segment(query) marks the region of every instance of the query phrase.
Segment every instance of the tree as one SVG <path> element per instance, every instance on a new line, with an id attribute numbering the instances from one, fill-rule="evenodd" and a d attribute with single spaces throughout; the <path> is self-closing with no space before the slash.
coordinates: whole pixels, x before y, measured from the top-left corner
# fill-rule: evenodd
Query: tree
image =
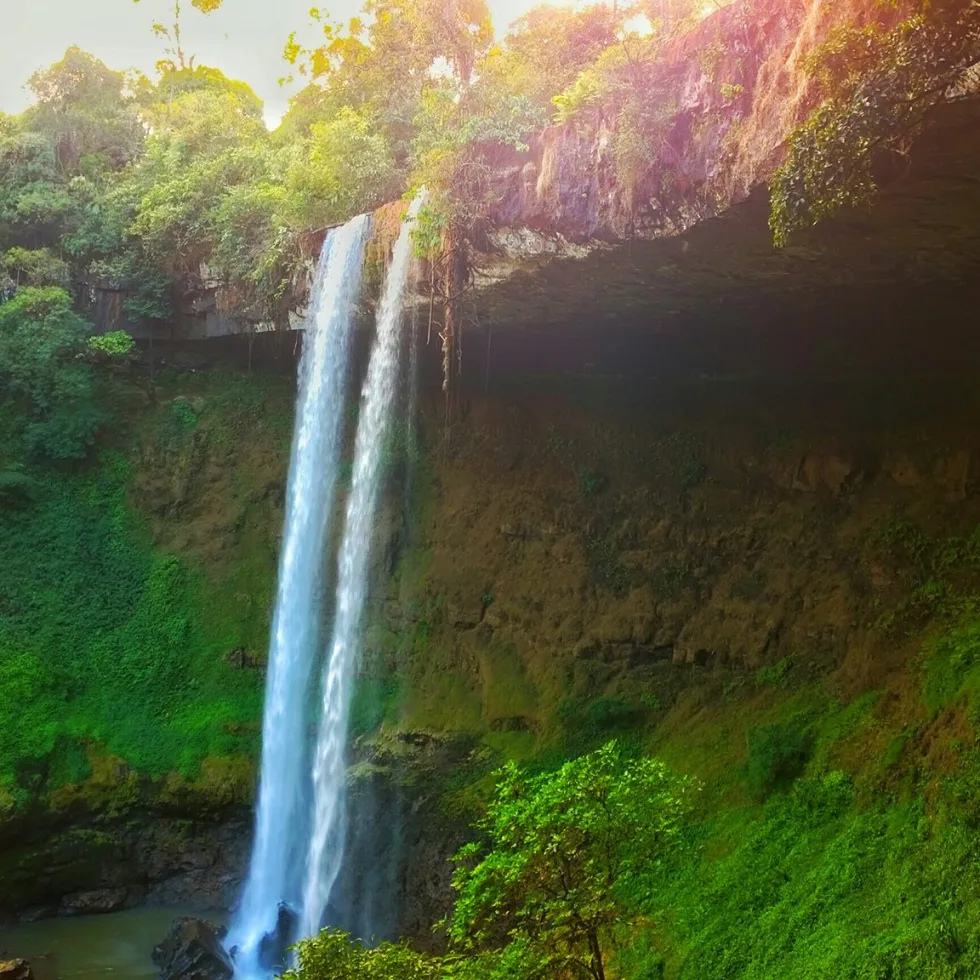
<path id="1" fill-rule="evenodd" d="M 553 98 L 574 82 L 579 73 L 590 67 L 604 50 L 615 43 L 627 12 L 625 6 L 615 9 L 607 4 L 601 3 L 582 8 L 560 7 L 545 4 L 535 7 L 512 24 L 501 46 L 493 49 L 480 67 L 481 79 L 505 91 L 530 98 L 536 105 L 550 112 Z"/>
<path id="2" fill-rule="evenodd" d="M 339 930 L 325 929 L 316 937 L 300 942 L 297 947 L 298 968 L 286 972 L 281 980 L 439 980 L 444 974 L 439 960 L 414 951 L 405 943 L 383 943 L 372 949 Z"/>
<path id="3" fill-rule="evenodd" d="M 332 120 L 313 123 L 308 138 L 295 156 L 286 178 L 293 221 L 299 227 L 316 228 L 347 219 L 355 214 L 378 206 L 398 193 L 398 184 L 395 180 L 395 167 L 390 148 L 383 131 L 373 130 L 369 120 L 352 108 L 343 107 Z"/>
<path id="4" fill-rule="evenodd" d="M 22 118 L 0 130 L 0 248 L 19 246 L 30 249 L 54 246 L 72 216 L 73 208 L 66 181 L 59 171 L 55 146 L 49 135 L 32 130 Z"/>
<path id="5" fill-rule="evenodd" d="M 65 286 L 68 280 L 68 271 L 66 263 L 47 249 L 31 250 L 15 247 L 0 255 L 0 288 L 16 289 L 24 285 L 39 286 Z"/>
<path id="6" fill-rule="evenodd" d="M 597 751 L 564 764 L 557 772 L 531 775 L 512 763 L 502 770 L 495 797 L 478 825 L 486 842 L 467 845 L 457 855 L 453 885 L 458 894 L 448 933 L 457 950 L 482 954 L 484 963 L 498 963 L 491 975 L 519 977 L 591 977 L 603 980 L 618 939 L 626 938 L 642 906 L 649 905 L 656 874 L 675 845 L 691 783 L 670 773 L 657 759 L 632 759 L 613 741 Z"/>
<path id="7" fill-rule="evenodd" d="M 135 159 L 142 149 L 145 132 L 124 73 L 112 71 L 101 61 L 74 45 L 67 50 L 62 60 L 32 76 L 28 84 L 37 102 L 25 112 L 24 120 L 34 130 L 49 135 L 53 141 L 60 173 L 69 177 L 81 171 L 94 178 L 106 170 L 118 169 Z"/>
<path id="8" fill-rule="evenodd" d="M 93 402 L 91 368 L 76 357 L 83 349 L 92 325 L 72 311 L 71 297 L 63 289 L 30 287 L 19 290 L 13 298 L 0 305 L 0 394 L 23 405 L 24 433 L 28 449 L 39 454 L 59 459 L 81 458 L 85 455 L 103 418 Z"/>
<path id="9" fill-rule="evenodd" d="M 187 56 L 183 47 L 183 9 L 181 0 L 173 0 L 172 6 L 168 0 L 169 16 L 173 18 L 170 23 L 155 22 L 152 27 L 155 34 L 168 45 L 163 51 L 167 57 L 158 61 L 157 67 L 161 74 L 168 70 L 173 71 L 194 70 L 195 56 Z M 191 5 L 206 15 L 222 7 L 223 0 L 191 0 Z M 135 4 L 142 0 L 134 0 Z"/>
<path id="10" fill-rule="evenodd" d="M 472 82 L 475 69 L 492 42 L 492 25 L 486 0 L 366 0 L 362 16 L 352 18 L 346 25 L 331 22 L 323 12 L 314 8 L 313 15 L 320 24 L 324 43 L 312 49 L 298 45 L 295 34 L 290 37 L 283 56 L 300 74 L 309 77 L 318 91 L 304 94 L 296 104 L 305 108 L 309 120 L 309 107 L 315 106 L 328 117 L 345 105 L 355 109 L 384 131 L 399 162 L 406 159 L 416 116 L 425 90 L 448 75 L 464 88 Z"/>

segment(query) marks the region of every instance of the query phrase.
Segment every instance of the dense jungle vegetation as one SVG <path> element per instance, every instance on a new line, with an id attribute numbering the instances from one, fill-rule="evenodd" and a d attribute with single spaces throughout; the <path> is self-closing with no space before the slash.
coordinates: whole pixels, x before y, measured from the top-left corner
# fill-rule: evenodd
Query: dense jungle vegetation
<path id="1" fill-rule="evenodd" d="M 455 283 L 493 193 L 493 162 L 502 147 L 523 150 L 545 125 L 610 125 L 618 179 L 627 184 L 650 166 L 673 95 L 648 83 L 669 47 L 718 7 L 684 0 L 532 10 L 498 39 L 483 0 L 370 0 L 362 16 L 342 25 L 314 10 L 323 38 L 314 48 L 287 41 L 288 69 L 308 82 L 275 132 L 263 125 L 261 102 L 246 84 L 196 63 L 187 50 L 193 22 L 222 0 L 195 0 L 155 27 L 165 49 L 155 78 L 114 70 L 77 47 L 29 81 L 34 104 L 18 117 L 0 116 L 0 698 L 0 819 L 97 783 L 107 762 L 171 787 L 202 781 L 223 801 L 247 797 L 258 740 L 262 674 L 234 666 L 234 654 L 264 650 L 275 563 L 274 534 L 255 534 L 289 438 L 291 388 L 274 378 L 145 374 L 134 340 L 122 331 L 99 335 L 86 316 L 91 285 L 124 289 L 129 316 L 161 324 L 174 316 L 185 293 L 218 281 L 246 324 L 284 319 L 327 227 L 426 186 L 431 194 L 415 244 L 432 268 L 432 289 L 451 316 Z M 659 705 L 612 698 L 554 706 L 555 729 L 517 765 L 489 765 L 446 789 L 447 806 L 476 800 L 478 843 L 457 856 L 455 912 L 440 926 L 449 952 L 435 957 L 394 942 L 371 949 L 336 931 L 301 944 L 296 977 L 306 980 L 583 977 L 818 980 L 963 980 L 980 975 L 980 759 L 973 736 L 980 721 L 980 633 L 975 576 L 980 552 L 975 534 L 942 541 L 895 522 L 879 542 L 909 586 L 908 600 L 882 628 L 923 641 L 900 712 L 884 715 L 879 690 L 843 702 L 783 661 L 725 692 L 722 707 L 697 730 L 656 737 Z M 789 138 L 787 161 L 772 180 L 772 228 L 777 243 L 837 210 L 872 199 L 882 158 L 901 157 L 936 103 L 971 92 L 980 48 L 980 5 L 974 0 L 895 0 L 870 25 L 843 27 L 812 61 L 813 110 Z M 183 520 L 184 496 L 156 511 L 153 479 L 182 479 L 206 458 L 232 471 L 236 515 L 206 530 L 235 537 L 236 562 L 163 543 L 159 525 Z M 950 757 L 932 768 L 926 738 L 947 738 Z M 581 493 L 600 494 L 600 478 L 585 476 Z"/>

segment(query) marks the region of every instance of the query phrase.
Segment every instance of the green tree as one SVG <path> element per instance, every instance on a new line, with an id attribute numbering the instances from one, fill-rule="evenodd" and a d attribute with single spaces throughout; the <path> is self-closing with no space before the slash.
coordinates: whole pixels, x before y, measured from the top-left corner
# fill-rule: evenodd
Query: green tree
<path id="1" fill-rule="evenodd" d="M 316 937 L 300 942 L 297 947 L 297 967 L 283 974 L 283 980 L 436 980 L 444 975 L 440 960 L 412 950 L 406 943 L 383 943 L 372 949 L 339 930 L 325 929 Z"/>
<path id="2" fill-rule="evenodd" d="M 672 774 L 657 760 L 631 758 L 614 742 L 564 765 L 556 772 L 533 776 L 512 763 L 502 770 L 495 797 L 478 825 L 486 842 L 467 845 L 458 853 L 454 884 L 458 895 L 448 931 L 456 949 L 483 953 L 483 962 L 508 963 L 506 973 L 495 967 L 497 976 L 528 977 L 572 977 L 585 975 L 603 980 L 619 941 L 628 940 L 641 909 L 649 905 L 657 873 L 673 850 L 687 804 L 689 782 Z"/>
<path id="3" fill-rule="evenodd" d="M 52 140 L 59 174 L 69 177 L 81 173 L 96 180 L 106 170 L 116 170 L 135 159 L 141 153 L 145 131 L 124 74 L 110 70 L 104 63 L 74 45 L 67 50 L 62 60 L 32 76 L 27 85 L 37 100 L 24 114 L 23 121 L 34 131 L 47 135 Z"/>
<path id="4" fill-rule="evenodd" d="M 19 247 L 34 249 L 56 246 L 73 212 L 73 206 L 65 178 L 59 173 L 55 146 L 49 135 L 32 130 L 24 118 L 8 119 L 0 129 L 0 248 Z"/>
<path id="5" fill-rule="evenodd" d="M 332 22 L 325 13 L 315 8 L 312 12 L 322 29 L 323 43 L 313 48 L 302 47 L 292 35 L 283 54 L 298 73 L 311 79 L 312 87 L 293 103 L 303 121 L 286 120 L 287 127 L 309 124 L 316 119 L 329 119 L 344 106 L 352 107 L 384 131 L 398 161 L 405 162 L 424 91 L 448 75 L 466 87 L 472 82 L 475 69 L 492 42 L 492 25 L 486 0 L 367 0 L 362 15 L 351 19 L 346 25 Z"/>
<path id="6" fill-rule="evenodd" d="M 66 263 L 47 249 L 32 250 L 15 247 L 0 255 L 0 285 L 6 280 L 10 288 L 18 288 L 25 285 L 37 286 L 66 285 L 68 280 L 68 271 Z"/>
<path id="7" fill-rule="evenodd" d="M 90 367 L 76 357 L 82 350 L 92 326 L 73 311 L 70 294 L 56 287 L 20 289 L 10 301 L 0 304 L 0 395 L 21 406 L 25 440 L 28 450 L 57 459 L 73 459 L 85 456 L 104 417 L 92 401 L 92 379 Z"/>
<path id="8" fill-rule="evenodd" d="M 552 98 L 574 82 L 579 73 L 590 67 L 604 50 L 615 43 L 627 12 L 626 6 L 616 8 L 607 4 L 596 4 L 582 8 L 560 7 L 544 4 L 534 8 L 512 24 L 502 44 L 489 52 L 480 69 L 481 80 L 503 91 L 527 97 L 540 108 L 551 111 Z"/>
<path id="9" fill-rule="evenodd" d="M 395 180 L 395 165 L 384 132 L 373 129 L 368 118 L 349 107 L 343 107 L 332 120 L 313 123 L 308 139 L 299 147 L 286 178 L 292 223 L 300 227 L 321 228 L 328 224 L 347 219 L 357 213 L 380 205 L 387 198 L 397 196 L 398 184 Z"/>

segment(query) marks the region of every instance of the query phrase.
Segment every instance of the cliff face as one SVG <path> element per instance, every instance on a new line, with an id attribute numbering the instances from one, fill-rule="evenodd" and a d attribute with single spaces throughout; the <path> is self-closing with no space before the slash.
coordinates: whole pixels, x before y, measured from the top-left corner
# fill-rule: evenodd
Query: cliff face
<path id="1" fill-rule="evenodd" d="M 388 490 L 376 528 L 371 593 L 353 721 L 356 818 L 343 886 L 353 928 L 390 929 L 424 938 L 451 898 L 446 860 L 461 840 L 492 768 L 503 758 L 559 758 L 616 735 L 636 740 L 728 798 L 746 803 L 741 779 L 759 728 L 791 722 L 816 736 L 827 717 L 861 704 L 865 726 L 820 742 L 820 766 L 845 769 L 873 795 L 882 779 L 936 781 L 968 722 L 963 685 L 974 681 L 973 660 L 953 660 L 936 645 L 968 623 L 980 565 L 975 527 L 980 523 L 980 412 L 972 379 L 911 380 L 897 367 L 829 382 L 777 370 L 752 377 L 730 358 L 713 379 L 682 371 L 654 382 L 643 367 L 652 351 L 630 343 L 620 353 L 641 368 L 628 376 L 611 350 L 572 351 L 572 365 L 593 357 L 603 378 L 568 377 L 557 356 L 471 379 L 447 447 L 435 350 L 425 350 L 419 445 L 399 426 L 386 455 Z M 0 868 L 7 886 L 0 913 L 93 911 L 144 901 L 231 901 L 246 855 L 264 659 L 289 442 L 292 364 L 278 378 L 234 376 L 187 354 L 158 379 L 155 401 L 131 408 L 127 438 L 116 447 L 131 461 L 125 491 L 156 552 L 179 561 L 194 592 L 186 604 L 156 595 L 153 622 L 188 621 L 179 643 L 165 649 L 182 671 L 159 705 L 150 672 L 112 704 L 112 721 L 82 744 L 89 771 L 68 765 L 80 746 L 56 743 L 51 757 L 22 760 L 24 802 L 8 801 L 0 812 Z M 97 648 L 119 625 L 107 621 L 91 647 L 81 641 L 73 656 L 90 682 L 79 703 L 104 689 Z M 147 745 L 174 751 L 153 770 L 140 761 Z M 98 582 L 92 573 L 77 585 L 83 600 Z M 391 834 L 392 813 L 404 814 L 401 834 Z M 923 318 L 919 337 L 928 345 L 934 328 Z"/>
<path id="2" fill-rule="evenodd" d="M 861 24 L 881 12 L 875 0 L 738 0 L 706 18 L 697 29 L 668 45 L 642 84 L 664 107 L 657 138 L 646 147 L 649 162 L 630 188 L 617 181 L 613 150 L 618 119 L 598 109 L 581 122 L 547 129 L 533 146 L 529 159 L 501 166 L 503 201 L 491 214 L 498 226 L 521 226 L 561 235 L 572 241 L 644 239 L 677 234 L 745 199 L 753 188 L 765 182 L 780 163 L 785 138 L 813 106 L 812 82 L 805 69 L 806 61 L 840 24 Z"/>
<path id="3" fill-rule="evenodd" d="M 840 24 L 860 24 L 883 13 L 875 0 L 736 0 L 704 19 L 697 28 L 666 45 L 655 63 L 643 69 L 642 89 L 661 106 L 657 130 L 644 148 L 648 163 L 626 185 L 617 178 L 614 148 L 619 124 L 616 111 L 599 106 L 568 125 L 550 127 L 534 139 L 526 155 L 500 149 L 494 160 L 495 203 L 488 209 L 488 243 L 499 267 L 501 254 L 522 268 L 533 268 L 536 258 L 580 254 L 598 245 L 676 236 L 745 200 L 753 189 L 762 186 L 781 161 L 784 139 L 813 105 L 812 84 L 805 70 L 806 60 Z M 159 339 L 201 339 L 301 325 L 301 319 L 291 315 L 287 324 L 256 323 L 236 309 L 235 300 L 202 269 L 196 284 L 188 286 L 173 323 L 152 328 Z M 140 338 L 149 336 L 149 325 L 125 318 L 122 293 L 95 285 L 90 294 L 91 314 L 102 330 L 125 328 Z M 304 307 L 308 283 L 294 286 L 293 312 Z"/>

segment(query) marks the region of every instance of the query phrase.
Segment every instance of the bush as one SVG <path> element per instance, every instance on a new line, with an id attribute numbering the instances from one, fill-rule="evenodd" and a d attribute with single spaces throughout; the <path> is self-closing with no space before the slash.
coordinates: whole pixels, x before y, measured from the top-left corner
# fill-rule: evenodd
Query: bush
<path id="1" fill-rule="evenodd" d="M 122 330 L 117 330 L 101 335 L 91 337 L 88 342 L 89 348 L 92 352 L 114 358 L 119 358 L 130 354 L 135 349 L 135 341 L 130 334 Z"/>
<path id="2" fill-rule="evenodd" d="M 756 675 L 756 684 L 760 687 L 771 685 L 782 685 L 786 679 L 792 665 L 789 658 L 784 658 L 775 664 L 762 666 L 758 671 Z"/>
<path id="3" fill-rule="evenodd" d="M 9 707 L 0 720 L 0 787 L 15 787 L 14 799 L 49 789 L 78 773 L 78 744 L 85 741 L 122 758 L 137 771 L 155 776 L 176 770 L 192 776 L 205 756 L 250 753 L 258 747 L 254 721 L 261 716 L 261 674 L 235 669 L 223 659 L 228 650 L 245 644 L 239 614 L 233 603 L 215 599 L 215 590 L 175 557 L 155 552 L 147 529 L 126 501 L 127 464 L 120 457 L 108 456 L 87 472 L 40 471 L 33 478 L 33 501 L 29 510 L 4 510 L 0 536 L 0 700 Z"/>
<path id="4" fill-rule="evenodd" d="M 58 461 L 83 459 L 94 444 L 97 431 L 103 426 L 107 415 L 96 405 L 86 400 L 59 405 L 48 415 L 27 423 L 25 430 L 25 443 L 27 451 L 32 455 Z"/>
<path id="5" fill-rule="evenodd" d="M 375 948 L 369 948 L 348 934 L 336 929 L 325 929 L 317 936 L 299 943 L 296 949 L 298 967 L 283 974 L 282 980 L 372 980 L 437 980 L 445 975 L 439 960 L 414 951 L 405 942 L 395 943 L 384 942 Z"/>
<path id="6" fill-rule="evenodd" d="M 572 748 L 592 746 L 616 733 L 626 732 L 636 727 L 646 713 L 645 709 L 620 696 L 601 696 L 592 698 L 580 697 L 565 699 L 558 707 L 556 716 L 564 731 L 566 740 Z"/>
<path id="7" fill-rule="evenodd" d="M 27 506 L 33 498 L 36 491 L 35 481 L 29 476 L 20 470 L 0 471 L 0 505 L 9 508 L 21 508 Z"/>
<path id="8" fill-rule="evenodd" d="M 24 430 L 28 452 L 58 460 L 82 458 L 92 444 L 104 417 L 93 401 L 91 368 L 77 359 L 91 325 L 73 312 L 69 295 L 63 288 L 23 288 L 8 302 L 0 305 L 0 384 L 20 403 L 27 403 L 27 421 Z"/>
<path id="9" fill-rule="evenodd" d="M 755 799 L 764 799 L 775 791 L 790 784 L 802 774 L 812 750 L 812 735 L 801 725 L 795 722 L 750 728 L 746 734 L 748 757 L 743 774 L 747 790 Z"/>

